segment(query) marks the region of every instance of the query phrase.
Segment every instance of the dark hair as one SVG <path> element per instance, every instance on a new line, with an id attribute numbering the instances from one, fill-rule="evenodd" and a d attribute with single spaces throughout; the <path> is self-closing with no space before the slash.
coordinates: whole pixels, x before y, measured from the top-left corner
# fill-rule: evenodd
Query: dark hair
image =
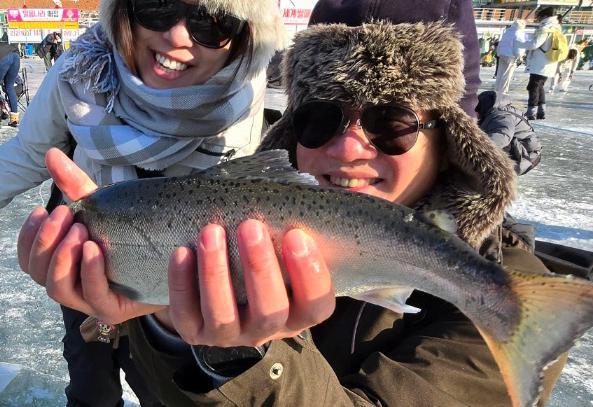
<path id="1" fill-rule="evenodd" d="M 572 48 L 571 48 L 568 53 L 567 59 L 572 60 L 574 60 L 577 56 L 578 51 L 576 49 Z"/>
<path id="2" fill-rule="evenodd" d="M 555 8 L 553 7 L 544 7 L 544 8 L 537 10 L 535 16 L 540 19 L 547 18 L 554 16 L 556 14 L 555 12 Z"/>
<path id="3" fill-rule="evenodd" d="M 133 15 L 131 7 L 131 2 L 128 0 L 117 0 L 116 6 L 111 21 L 110 29 L 115 42 L 115 46 L 132 73 L 137 74 L 138 72 L 133 55 L 134 41 Z M 229 64 L 240 56 L 241 60 L 238 68 L 234 75 L 245 65 L 245 71 L 248 71 L 252 63 L 254 51 L 253 37 L 249 23 L 246 21 L 241 31 L 231 43 L 231 47 L 227 64 Z"/>

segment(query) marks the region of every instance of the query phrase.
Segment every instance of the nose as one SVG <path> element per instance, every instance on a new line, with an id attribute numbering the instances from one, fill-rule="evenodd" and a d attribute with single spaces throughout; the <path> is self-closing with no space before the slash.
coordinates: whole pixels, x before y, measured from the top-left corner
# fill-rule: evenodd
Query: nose
<path id="1" fill-rule="evenodd" d="M 343 134 L 335 136 L 329 143 L 327 147 L 327 153 L 330 157 L 342 162 L 349 163 L 359 160 L 369 160 L 377 157 L 377 149 L 371 144 L 369 142 L 361 127 L 355 123 L 351 123 Z"/>
<path id="2" fill-rule="evenodd" d="M 164 34 L 165 39 L 175 48 L 188 47 L 192 47 L 194 44 L 187 26 L 185 19 L 182 19 L 167 31 Z"/>

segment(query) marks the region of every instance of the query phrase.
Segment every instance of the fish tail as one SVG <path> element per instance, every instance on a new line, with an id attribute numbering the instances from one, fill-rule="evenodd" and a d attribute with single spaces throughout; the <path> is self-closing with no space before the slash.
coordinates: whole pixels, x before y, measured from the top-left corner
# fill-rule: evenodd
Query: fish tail
<path id="1" fill-rule="evenodd" d="M 500 369 L 514 407 L 534 406 L 537 402 L 542 388 L 544 370 L 572 346 L 576 340 L 593 325 L 593 284 L 586 280 L 570 276 L 550 275 L 530 275 L 514 272 L 510 272 L 511 287 L 520 304 L 520 319 L 506 340 L 501 342 L 495 339 L 484 330 L 479 328 Z"/>

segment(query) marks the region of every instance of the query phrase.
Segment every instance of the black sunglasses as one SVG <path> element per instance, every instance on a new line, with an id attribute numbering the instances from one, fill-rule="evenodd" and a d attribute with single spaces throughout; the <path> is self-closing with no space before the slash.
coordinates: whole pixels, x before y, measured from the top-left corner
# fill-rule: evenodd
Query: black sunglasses
<path id="1" fill-rule="evenodd" d="M 408 151 L 415 145 L 420 130 L 438 128 L 439 120 L 432 120 L 425 123 L 421 123 L 416 113 L 407 107 L 387 104 L 385 105 L 370 105 L 363 108 L 358 121 L 370 143 L 383 153 L 390 155 L 399 155 Z M 351 121 L 340 103 L 324 100 L 315 100 L 303 104 L 296 109 L 293 115 L 292 124 L 298 143 L 307 148 L 313 149 L 321 147 L 331 140 L 334 136 L 343 134 L 350 125 Z"/>
<path id="2" fill-rule="evenodd" d="M 133 15 L 136 22 L 149 30 L 161 32 L 167 31 L 181 20 L 185 18 L 187 28 L 195 42 L 207 48 L 217 49 L 226 46 L 243 28 L 244 22 L 236 17 L 226 14 L 210 15 L 203 6 L 190 5 L 179 0 L 130 0 Z"/>

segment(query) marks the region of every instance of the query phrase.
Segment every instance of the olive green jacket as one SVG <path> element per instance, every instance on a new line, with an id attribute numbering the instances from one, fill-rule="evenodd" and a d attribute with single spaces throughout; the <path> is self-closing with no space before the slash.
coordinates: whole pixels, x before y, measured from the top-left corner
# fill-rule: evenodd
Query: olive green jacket
<path id="1" fill-rule="evenodd" d="M 497 367 L 487 347 L 472 323 L 453 306 L 427 294 L 415 292 L 407 303 L 423 309 L 419 314 L 400 314 L 349 298 L 338 298 L 335 312 L 330 319 L 312 329 L 309 335 L 272 342 L 263 360 L 245 372 L 218 388 L 208 391 L 209 381 L 197 367 L 189 351 L 173 354 L 162 352 L 153 346 L 139 319 L 130 322 L 130 345 L 132 358 L 154 392 L 164 404 L 171 406 L 208 405 L 251 406 L 271 405 L 288 406 L 345 406 L 354 405 L 411 406 L 510 406 L 510 400 Z M 533 255 L 518 248 L 502 249 L 505 268 L 534 273 L 545 273 L 547 268 Z M 560 362 L 547 369 L 543 400 L 547 399 L 566 359 L 562 357 Z"/>

